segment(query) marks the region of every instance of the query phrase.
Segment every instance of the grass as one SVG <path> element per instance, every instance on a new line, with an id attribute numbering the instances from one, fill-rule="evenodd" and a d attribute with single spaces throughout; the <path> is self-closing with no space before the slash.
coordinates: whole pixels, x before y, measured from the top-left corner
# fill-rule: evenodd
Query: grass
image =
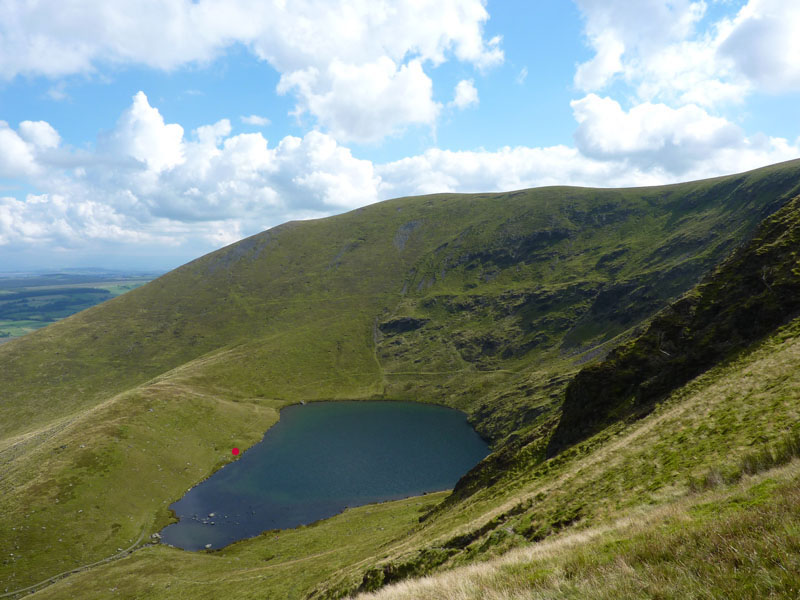
<path id="1" fill-rule="evenodd" d="M 364 548 L 337 563 L 327 553 L 305 565 L 296 591 L 281 579 L 275 593 L 291 597 L 353 589 L 370 569 L 411 564 L 423 571 L 483 559 L 575 526 L 600 524 L 631 508 L 670 501 L 688 490 L 688 481 L 716 465 L 726 442 L 730 459 L 745 452 L 754 439 L 770 442 L 798 417 L 784 387 L 795 384 L 794 332 L 745 380 L 746 362 L 730 369 L 731 393 L 752 386 L 752 400 L 725 397 L 722 375 L 687 387 L 680 398 L 653 413 L 666 431 L 616 425 L 551 461 L 543 461 L 543 444 L 556 421 L 564 387 L 574 372 L 628 336 L 671 297 L 681 294 L 799 188 L 800 164 L 796 161 L 742 175 L 680 185 L 626 190 L 547 188 L 507 194 L 441 195 L 393 200 L 328 219 L 287 224 L 201 258 L 128 293 L 0 347 L 0 530 L 13 532 L 0 537 L 0 586 L 15 589 L 109 556 L 161 528 L 170 518 L 165 507 L 228 460 L 231 443 L 245 449 L 260 439 L 283 405 L 303 400 L 384 398 L 438 402 L 465 410 L 482 435 L 491 440 L 503 469 L 457 494 L 436 511 L 404 516 L 386 537 L 364 539 Z M 100 596 L 102 582 L 118 581 L 121 595 L 169 598 L 179 573 L 208 571 L 206 556 L 155 548 L 72 577 L 37 594 L 69 597 L 68 581 L 81 581 Z M 206 584 L 208 597 L 247 587 L 219 576 Z M 379 326 L 401 317 L 414 317 L 421 326 L 400 333 Z M 293 560 L 327 551 L 301 536 Z M 268 555 L 270 539 L 242 541 L 241 552 Z M 126 574 L 125 565 L 138 564 L 139 556 L 153 557 Z M 471 540 L 463 547 L 451 540 L 466 535 Z M 698 406 L 696 415 L 679 407 Z"/>
<path id="2" fill-rule="evenodd" d="M 800 465 L 795 463 L 762 477 L 747 477 L 736 487 L 691 497 L 663 509 L 640 513 L 607 526 L 562 535 L 548 542 L 513 551 L 498 559 L 418 580 L 401 583 L 371 594 L 357 595 L 358 600 L 465 600 L 570 599 L 607 600 L 619 598 L 706 599 L 795 598 L 800 591 Z"/>
<path id="3" fill-rule="evenodd" d="M 567 531 L 604 527 L 623 517 L 656 507 L 666 507 L 705 490 L 722 487 L 748 477 L 748 472 L 783 464 L 795 456 L 800 414 L 796 392 L 800 387 L 800 318 L 750 352 L 716 368 L 682 388 L 648 417 L 628 425 L 621 423 L 576 446 L 556 458 L 540 463 L 521 463 L 509 469 L 498 482 L 426 521 L 423 527 L 396 546 L 388 559 L 376 564 L 380 570 L 387 564 L 417 564 L 416 575 L 487 559 Z M 366 571 L 343 573 L 339 582 L 328 589 L 330 595 L 358 588 Z M 455 548 L 441 564 L 425 565 L 420 549 Z M 710 478 L 712 485 L 698 485 L 711 473 L 729 473 L 727 478 Z"/>
<path id="4" fill-rule="evenodd" d="M 548 447 L 548 453 L 552 454 L 615 420 L 644 413 L 669 392 L 724 358 L 758 340 L 793 316 L 800 314 L 800 259 L 797 249 L 800 244 L 800 195 L 761 223 L 751 240 L 736 251 L 689 293 L 660 312 L 650 321 L 645 332 L 634 340 L 617 348 L 603 361 L 585 368 L 567 385 L 561 419 Z"/>
<path id="5" fill-rule="evenodd" d="M 160 545 L 143 547 L 128 557 L 65 579 L 37 593 L 38 598 L 60 598 L 78 595 L 82 598 L 107 598 L 111 595 L 134 598 L 219 598 L 221 593 L 228 597 L 247 598 L 300 598 L 324 577 L 339 569 L 380 555 L 383 545 L 415 525 L 422 509 L 441 500 L 446 493 L 437 493 L 426 496 L 350 509 L 335 517 L 296 529 L 266 532 L 257 538 L 232 545 L 220 551 L 192 553 Z"/>

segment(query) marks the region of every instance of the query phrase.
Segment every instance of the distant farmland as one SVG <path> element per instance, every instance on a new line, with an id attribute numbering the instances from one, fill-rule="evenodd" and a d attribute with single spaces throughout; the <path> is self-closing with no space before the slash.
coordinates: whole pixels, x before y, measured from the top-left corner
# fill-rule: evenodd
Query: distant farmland
<path id="1" fill-rule="evenodd" d="M 13 274 L 0 277 L 0 343 L 6 342 L 129 291 L 154 279 L 158 274 L 154 273 L 134 274 L 101 272 L 97 273 L 61 273 L 26 275 Z"/>

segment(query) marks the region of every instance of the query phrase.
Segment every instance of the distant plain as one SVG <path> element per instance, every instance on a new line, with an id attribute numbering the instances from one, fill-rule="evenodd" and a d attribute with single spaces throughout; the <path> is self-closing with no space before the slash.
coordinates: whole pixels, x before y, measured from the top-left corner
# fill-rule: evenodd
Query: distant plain
<path id="1" fill-rule="evenodd" d="M 93 270 L 84 272 L 23 273 L 0 273 L 0 344 L 21 336 L 143 285 L 156 277 L 157 273 L 135 273 Z"/>

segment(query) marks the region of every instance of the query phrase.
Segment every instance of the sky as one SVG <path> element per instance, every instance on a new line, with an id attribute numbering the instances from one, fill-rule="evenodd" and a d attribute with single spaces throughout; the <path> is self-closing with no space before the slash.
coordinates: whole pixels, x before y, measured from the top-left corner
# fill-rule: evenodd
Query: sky
<path id="1" fill-rule="evenodd" d="M 795 0 L 141 0 L 0 0 L 0 271 L 94 267 L 122 269 L 170 269 L 210 251 L 289 220 L 326 217 L 394 197 L 441 192 L 505 191 L 549 185 L 616 187 L 677 182 L 739 172 L 800 156 L 800 3 Z"/>

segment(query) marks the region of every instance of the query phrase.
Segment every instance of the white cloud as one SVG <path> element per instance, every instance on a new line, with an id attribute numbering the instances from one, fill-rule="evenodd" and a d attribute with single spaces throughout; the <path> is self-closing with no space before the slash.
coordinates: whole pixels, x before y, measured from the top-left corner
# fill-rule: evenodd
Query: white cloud
<path id="1" fill-rule="evenodd" d="M 242 116 L 241 121 L 246 124 L 257 126 L 261 127 L 269 125 L 271 121 L 267 118 L 262 116 L 256 115 L 251 115 L 249 116 Z"/>
<path id="2" fill-rule="evenodd" d="M 576 73 L 576 85 L 587 91 L 599 89 L 606 85 L 612 76 L 628 68 L 636 68 L 640 62 L 658 54 L 662 49 L 670 44 L 684 40 L 692 33 L 695 23 L 703 16 L 706 6 L 704 1 L 678 0 L 639 0 L 635 2 L 624 0 L 575 0 L 584 15 L 587 40 L 596 53 L 593 59 L 580 65 Z M 630 63 L 623 65 L 623 53 Z"/>
<path id="3" fill-rule="evenodd" d="M 381 189 L 383 197 L 446 192 L 504 191 L 542 185 L 563 184 L 589 185 L 593 182 L 605 179 L 612 173 L 609 165 L 583 157 L 576 149 L 563 146 L 545 148 L 507 147 L 494 151 L 455 151 L 431 149 L 419 155 L 380 165 L 376 169 L 382 180 Z"/>
<path id="4" fill-rule="evenodd" d="M 508 147 L 493 151 L 454 151 L 431 149 L 420 155 L 377 166 L 375 171 L 381 178 L 381 198 L 428 193 L 502 191 L 551 185 L 572 185 L 596 187 L 619 187 L 657 185 L 687 181 L 740 172 L 798 157 L 800 153 L 800 140 L 791 143 L 784 139 L 757 136 L 739 138 L 731 147 L 716 147 L 700 160 L 664 164 L 658 161 L 657 153 L 652 153 L 654 160 L 645 160 L 645 154 L 589 157 L 576 148 L 557 146 L 540 148 Z"/>
<path id="5" fill-rule="evenodd" d="M 528 71 L 527 67 L 523 67 L 518 74 L 515 80 L 516 84 L 522 85 L 525 81 L 528 75 Z"/>
<path id="6" fill-rule="evenodd" d="M 134 96 L 132 105 L 121 116 L 113 133 L 103 141 L 103 147 L 113 154 L 128 156 L 146 164 L 150 170 L 157 172 L 172 168 L 184 161 L 182 140 L 183 136 L 183 128 L 177 124 L 165 124 L 163 118 L 157 109 L 151 107 L 145 94 L 140 91 Z"/>
<path id="7" fill-rule="evenodd" d="M 132 63 L 165 70 L 212 60 L 228 46 L 239 43 L 273 66 L 281 75 L 280 90 L 297 96 L 296 113 L 308 113 L 340 140 L 374 141 L 410 125 L 432 125 L 439 110 L 426 69 L 453 58 L 484 70 L 504 61 L 499 36 L 485 41 L 482 27 L 489 17 L 483 0 L 268 0 L 173 0 L 130 3 L 71 0 L 68 7 L 54 11 L 45 3 L 0 0 L 0 77 L 10 79 L 22 74 L 58 77 L 75 73 L 91 73 L 109 63 Z"/>
<path id="8" fill-rule="evenodd" d="M 232 128 L 229 119 L 222 119 L 216 123 L 211 125 L 200 126 L 192 132 L 202 146 L 217 146 L 222 140 L 230 135 Z"/>
<path id="9" fill-rule="evenodd" d="M 290 215 L 325 215 L 377 201 L 379 180 L 370 161 L 356 159 L 330 136 L 313 130 L 303 137 L 286 137 L 272 148 L 260 132 L 233 135 L 229 119 L 196 128 L 188 139 L 180 125 L 165 123 L 161 114 L 140 91 L 120 118 L 115 129 L 101 137 L 98 153 L 64 150 L 58 161 L 39 151 L 52 150 L 61 138 L 47 122 L 22 122 L 18 132 L 0 121 L 0 175 L 25 179 L 43 192 L 23 199 L 5 198 L 0 212 L 2 244 L 45 243 L 62 248 L 102 240 L 124 243 L 142 241 L 175 245 L 193 238 L 225 244 L 267 225 L 282 222 Z"/>
<path id="10" fill-rule="evenodd" d="M 338 145 L 334 139 L 322 133 L 311 131 L 302 139 L 289 136 L 283 139 L 276 148 L 276 161 L 281 177 L 276 179 L 285 198 L 294 198 L 293 208 L 326 212 L 362 206 L 377 201 L 380 179 L 375 175 L 372 162 L 354 158 L 349 149 Z M 287 174 L 291 174 L 291 180 L 287 181 Z M 302 194 L 306 196 L 305 201 L 301 201 Z"/>
<path id="11" fill-rule="evenodd" d="M 641 101 L 660 101 L 672 104 L 696 104 L 709 108 L 726 103 L 738 103 L 756 89 L 775 93 L 800 90 L 800 4 L 795 0 L 749 0 L 733 18 L 722 18 L 698 31 L 698 26 L 707 9 L 707 1 L 677 0 L 642 0 L 638 2 L 623 0 L 575 0 L 584 15 L 586 40 L 596 54 L 577 68 L 574 79 L 576 87 L 585 91 L 599 91 L 618 78 L 632 87 Z"/>
<path id="12" fill-rule="evenodd" d="M 774 92 L 800 90 L 800 4 L 795 0 L 750 0 L 740 11 L 731 24 L 719 48 L 720 54 L 732 60 L 737 68 L 742 74 L 761 88 Z"/>
<path id="13" fill-rule="evenodd" d="M 19 126 L 19 135 L 28 142 L 39 148 L 45 149 L 50 148 L 56 148 L 60 142 L 60 136 L 50 124 L 44 121 L 22 121 Z"/>
<path id="14" fill-rule="evenodd" d="M 474 80 L 462 80 L 455 86 L 454 98 L 451 104 L 460 110 L 471 106 L 478 105 L 479 101 L 478 92 L 474 85 Z"/>
<path id="15" fill-rule="evenodd" d="M 433 125 L 441 108 L 432 98 L 432 81 L 425 73 L 419 60 L 411 60 L 407 64 L 399 65 L 385 55 L 374 62 L 357 65 L 334 61 L 322 72 L 313 67 L 282 76 L 278 88 L 279 93 L 296 92 L 300 100 L 296 113 L 309 112 L 338 139 L 362 142 L 376 142 L 385 136 L 400 132 L 407 125 Z"/>
<path id="16" fill-rule="evenodd" d="M 399 64 L 409 57 L 438 64 L 445 62 L 450 54 L 462 61 L 486 68 L 502 63 L 504 57 L 499 45 L 501 40 L 497 36 L 486 42 L 483 38 L 482 26 L 489 16 L 482 0 L 384 0 L 364 1 L 296 0 L 291 3 L 276 1 L 242 17 L 256 22 L 259 29 L 250 45 L 254 51 L 284 74 L 312 66 L 322 70 L 333 61 L 356 65 L 371 62 L 385 56 Z"/>
<path id="17" fill-rule="evenodd" d="M 60 145 L 60 136 L 50 124 L 44 121 L 24 121 L 20 123 L 17 130 L 12 129 L 6 121 L 0 121 L 0 177 L 19 178 L 33 176 L 39 173 L 42 169 L 41 160 Z"/>
<path id="18" fill-rule="evenodd" d="M 34 154 L 34 149 L 14 130 L 4 121 L 0 121 L 0 176 L 14 178 L 32 174 L 36 169 Z"/>
<path id="19" fill-rule="evenodd" d="M 695 164 L 722 148 L 740 147 L 746 137 L 740 128 L 720 117 L 711 116 L 699 106 L 689 105 L 674 109 L 662 104 L 642 103 L 625 112 L 618 102 L 610 98 L 601 98 L 593 93 L 584 98 L 570 103 L 579 126 L 575 134 L 576 147 L 586 156 L 601 159 L 623 159 L 642 166 L 657 165 L 669 172 L 678 174 L 687 172 Z"/>
<path id="20" fill-rule="evenodd" d="M 658 184 L 736 172 L 796 157 L 800 152 L 800 141 L 745 135 L 737 126 L 694 105 L 676 109 L 650 102 L 625 110 L 615 100 L 591 94 L 572 103 L 578 126 L 575 147 L 507 147 L 492 151 L 449 151 L 432 148 L 419 155 L 380 165 L 356 157 L 329 134 L 313 130 L 302 137 L 288 136 L 272 144 L 259 132 L 233 135 L 229 119 L 196 128 L 186 137 L 181 125 L 168 123 L 140 92 L 121 116 L 115 129 L 102 137 L 98 153 L 61 148 L 57 132 L 45 122 L 20 124 L 18 131 L 0 121 L 0 174 L 23 180 L 39 191 L 21 198 L 0 198 L 0 244 L 17 249 L 45 245 L 49 248 L 113 248 L 126 243 L 162 248 L 192 248 L 195 255 L 288 219 L 325 216 L 396 196 L 447 191 L 466 192 L 510 190 L 545 185 L 625 186 Z"/>
<path id="21" fill-rule="evenodd" d="M 592 59 L 578 66 L 574 79 L 576 86 L 584 90 L 593 90 L 602 89 L 616 73 L 623 71 L 622 56 L 625 50 L 625 44 L 611 31 L 601 31 L 591 37 L 591 44 L 596 53 Z"/>
<path id="22" fill-rule="evenodd" d="M 596 91 L 606 88 L 612 81 L 621 80 L 632 87 L 641 101 L 660 101 L 676 104 L 697 104 L 710 107 L 720 103 L 741 101 L 751 88 L 750 83 L 732 68 L 731 61 L 719 54 L 718 49 L 730 29 L 730 23 L 725 18 L 698 32 L 697 27 L 707 8 L 706 1 L 676 0 L 643 0 L 637 3 L 620 0 L 576 0 L 584 16 L 586 39 L 595 52 L 594 57 L 578 66 L 574 79 L 575 85 L 583 91 Z"/>

